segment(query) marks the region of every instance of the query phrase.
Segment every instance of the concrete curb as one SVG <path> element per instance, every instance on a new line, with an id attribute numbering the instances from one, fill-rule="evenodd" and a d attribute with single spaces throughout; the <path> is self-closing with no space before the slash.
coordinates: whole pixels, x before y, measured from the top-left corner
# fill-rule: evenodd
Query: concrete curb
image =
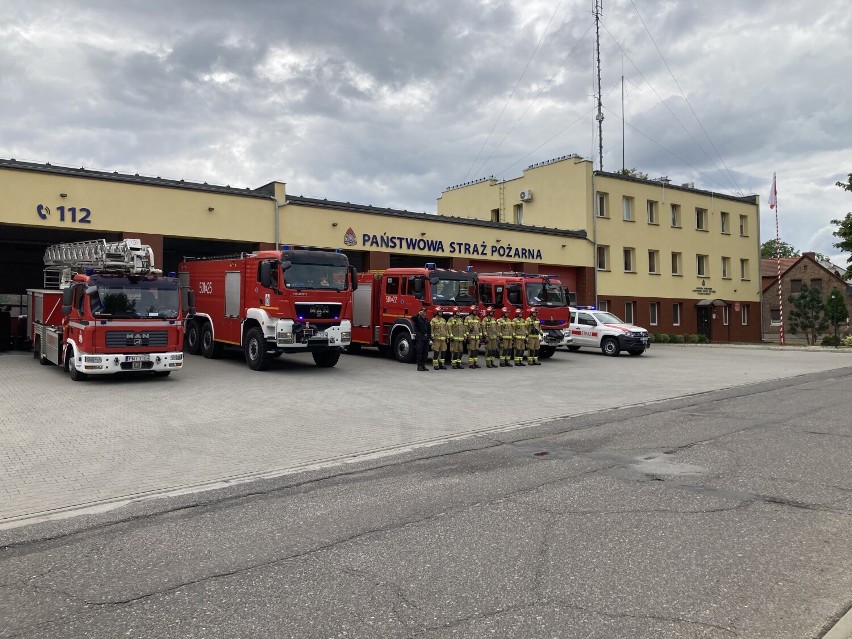
<path id="1" fill-rule="evenodd" d="M 848 639 L 852 638 L 852 608 L 846 612 L 846 613 L 821 639 Z"/>

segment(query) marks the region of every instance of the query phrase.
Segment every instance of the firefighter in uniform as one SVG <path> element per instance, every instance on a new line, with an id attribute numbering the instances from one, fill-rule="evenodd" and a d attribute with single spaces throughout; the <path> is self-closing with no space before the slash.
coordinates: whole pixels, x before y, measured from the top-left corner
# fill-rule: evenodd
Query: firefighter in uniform
<path id="1" fill-rule="evenodd" d="M 446 369 L 445 363 L 447 346 L 447 338 L 448 334 L 446 321 L 442 314 L 442 308 L 439 306 L 435 308 L 435 314 L 430 323 L 432 341 L 433 343 L 433 370 Z"/>
<path id="2" fill-rule="evenodd" d="M 480 344 L 482 336 L 482 324 L 477 314 L 477 310 L 476 306 L 471 306 L 469 315 L 465 318 L 464 323 L 467 341 L 469 369 L 482 368 L 477 364 Z"/>
<path id="3" fill-rule="evenodd" d="M 486 350 L 486 366 L 490 368 L 498 366 L 494 361 L 496 357 L 499 360 L 499 345 L 500 337 L 498 321 L 494 316 L 494 308 L 489 306 L 487 309 L 487 315 L 482 321 Z"/>
<path id="4" fill-rule="evenodd" d="M 497 320 L 499 336 L 500 336 L 500 367 L 511 367 L 511 357 L 513 338 L 513 324 L 507 307 L 502 307 L 502 317 Z"/>
<path id="5" fill-rule="evenodd" d="M 451 361 L 451 367 L 455 369 L 459 369 L 463 368 L 461 359 L 465 336 L 465 326 L 460 316 L 458 307 L 453 307 L 453 314 L 447 322 L 447 326 Z"/>
<path id="6" fill-rule="evenodd" d="M 526 344 L 528 352 L 527 360 L 531 366 L 535 366 L 540 365 L 539 358 L 539 351 L 541 335 L 541 328 L 538 316 L 537 308 L 533 307 L 526 321 L 527 325 L 527 333 Z"/>
<path id="7" fill-rule="evenodd" d="M 428 353 L 431 331 L 430 323 L 426 315 L 426 308 L 424 304 L 412 319 L 415 335 L 415 350 L 417 366 L 417 371 L 428 371 L 425 365 Z"/>
<path id="8" fill-rule="evenodd" d="M 512 321 L 512 326 L 514 338 L 514 352 L 515 366 L 526 366 L 523 360 L 524 356 L 527 333 L 527 324 L 523 316 L 521 309 L 517 309 L 515 318 Z"/>

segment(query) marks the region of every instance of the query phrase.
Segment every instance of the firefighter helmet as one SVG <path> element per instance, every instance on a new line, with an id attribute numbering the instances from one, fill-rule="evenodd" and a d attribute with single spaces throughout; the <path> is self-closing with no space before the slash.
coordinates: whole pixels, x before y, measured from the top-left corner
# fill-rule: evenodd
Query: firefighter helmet
<path id="1" fill-rule="evenodd" d="M 470 309 L 472 312 L 476 312 L 477 308 L 475 305 L 472 305 L 470 308 Z"/>
<path id="2" fill-rule="evenodd" d="M 494 310 L 493 307 L 489 306 L 486 310 L 490 313 L 495 311 Z"/>
<path id="3" fill-rule="evenodd" d="M 502 309 L 501 309 L 503 313 L 507 313 L 508 312 L 508 308 L 506 307 L 502 307 Z"/>
<path id="4" fill-rule="evenodd" d="M 530 313 L 534 313 L 537 314 L 538 310 L 536 307 L 532 307 L 530 311 Z"/>

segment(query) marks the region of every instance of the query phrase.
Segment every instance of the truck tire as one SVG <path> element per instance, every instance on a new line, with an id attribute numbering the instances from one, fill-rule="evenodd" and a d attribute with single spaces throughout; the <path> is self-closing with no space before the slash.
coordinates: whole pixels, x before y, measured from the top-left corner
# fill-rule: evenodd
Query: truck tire
<path id="1" fill-rule="evenodd" d="M 547 359 L 552 357 L 556 353 L 556 348 L 552 346 L 540 346 L 539 351 L 539 357 L 542 359 Z"/>
<path id="2" fill-rule="evenodd" d="M 579 351 L 581 347 L 579 346 L 574 345 L 570 345 L 566 348 L 571 352 L 577 352 Z"/>
<path id="3" fill-rule="evenodd" d="M 74 354 L 73 349 L 67 347 L 65 357 L 65 369 L 69 374 L 71 379 L 76 382 L 86 380 L 88 376 L 84 373 L 77 370 L 73 360 L 74 360 Z"/>
<path id="4" fill-rule="evenodd" d="M 607 337 L 602 341 L 601 346 L 602 353 L 608 356 L 618 356 L 620 352 L 620 348 L 616 339 L 611 337 Z"/>
<path id="5" fill-rule="evenodd" d="M 219 357 L 221 353 L 221 345 L 215 342 L 213 334 L 212 326 L 209 322 L 205 322 L 201 331 L 201 342 L 200 347 L 202 356 L 208 359 L 214 359 Z"/>
<path id="6" fill-rule="evenodd" d="M 199 323 L 195 320 L 188 321 L 186 332 L 186 344 L 187 352 L 192 355 L 199 355 L 201 350 L 201 339 Z"/>
<path id="7" fill-rule="evenodd" d="M 411 335 L 405 330 L 400 330 L 394 338 L 393 347 L 393 355 L 396 360 L 402 363 L 411 363 L 414 359 L 414 344 Z"/>
<path id="8" fill-rule="evenodd" d="M 645 352 L 645 348 L 637 348 L 633 349 L 629 349 L 628 351 L 629 355 L 634 356 L 640 356 Z"/>
<path id="9" fill-rule="evenodd" d="M 248 331 L 244 345 L 246 362 L 251 370 L 260 371 L 265 370 L 269 365 L 271 358 L 267 349 L 267 344 L 262 331 L 259 327 L 253 327 Z"/>
<path id="10" fill-rule="evenodd" d="M 330 368 L 336 365 L 340 357 L 340 349 L 335 349 L 333 350 L 313 352 L 312 354 L 316 365 L 321 368 Z"/>

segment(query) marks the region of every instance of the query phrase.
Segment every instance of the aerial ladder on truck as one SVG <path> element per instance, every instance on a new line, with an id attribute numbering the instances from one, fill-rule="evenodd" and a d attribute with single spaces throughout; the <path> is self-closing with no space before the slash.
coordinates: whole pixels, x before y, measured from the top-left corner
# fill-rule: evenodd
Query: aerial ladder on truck
<path id="1" fill-rule="evenodd" d="M 64 366 L 74 380 L 84 379 L 89 375 L 111 374 L 123 371 L 147 371 L 162 377 L 182 367 L 183 324 L 179 280 L 173 275 L 164 278 L 160 269 L 155 268 L 153 250 L 138 239 L 127 239 L 111 242 L 104 239 L 56 244 L 47 248 L 44 255 L 44 289 L 28 289 L 30 325 L 35 357 L 43 364 L 52 363 Z"/>

